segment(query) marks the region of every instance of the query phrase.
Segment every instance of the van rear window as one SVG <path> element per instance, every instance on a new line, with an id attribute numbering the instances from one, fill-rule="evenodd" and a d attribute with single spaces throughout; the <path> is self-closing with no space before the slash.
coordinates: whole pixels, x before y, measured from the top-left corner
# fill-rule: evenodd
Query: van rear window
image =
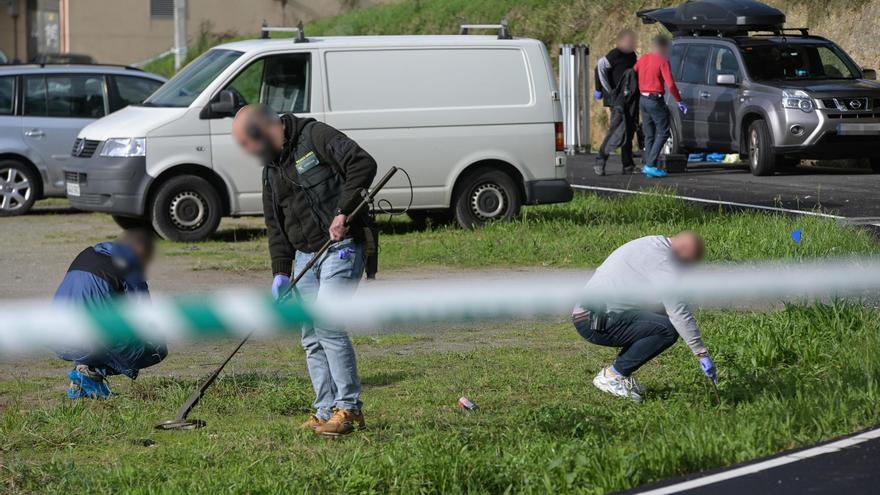
<path id="1" fill-rule="evenodd" d="M 519 49 L 410 49 L 334 51 L 326 53 L 330 111 L 351 111 L 516 106 L 529 105 L 533 100 L 533 91 L 524 53 Z"/>

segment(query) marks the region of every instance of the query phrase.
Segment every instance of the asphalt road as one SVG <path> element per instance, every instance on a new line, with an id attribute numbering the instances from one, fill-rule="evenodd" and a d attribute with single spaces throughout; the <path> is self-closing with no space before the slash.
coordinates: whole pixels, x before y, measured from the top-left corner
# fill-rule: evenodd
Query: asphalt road
<path id="1" fill-rule="evenodd" d="M 659 186 L 674 189 L 678 195 L 701 199 L 789 209 L 803 211 L 820 211 L 830 214 L 845 217 L 853 223 L 880 223 L 880 202 L 877 197 L 880 192 L 880 174 L 873 174 L 865 170 L 810 167 L 800 167 L 791 172 L 769 177 L 756 177 L 751 175 L 747 166 L 710 164 L 692 165 L 687 173 L 674 175 L 661 179 L 650 179 L 641 174 L 624 176 L 618 157 L 612 157 L 607 168 L 607 175 L 603 177 L 596 176 L 592 169 L 595 159 L 594 154 L 569 157 L 568 163 L 569 177 L 571 184 L 606 189 L 643 190 Z M 609 193 L 613 191 L 597 191 Z"/>
<path id="2" fill-rule="evenodd" d="M 665 495 L 669 494 L 708 495 L 770 494 L 779 495 L 838 495 L 842 494 L 865 495 L 880 493 L 880 429 L 866 432 L 818 446 L 782 454 L 766 459 L 760 459 L 729 468 L 667 481 L 625 492 L 626 495 Z M 864 441 L 861 436 L 871 438 Z"/>

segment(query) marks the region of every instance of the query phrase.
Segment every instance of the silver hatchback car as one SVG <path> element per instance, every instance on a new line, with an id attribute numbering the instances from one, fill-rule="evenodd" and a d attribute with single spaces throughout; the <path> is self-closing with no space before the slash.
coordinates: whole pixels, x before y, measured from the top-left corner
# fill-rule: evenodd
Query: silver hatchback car
<path id="1" fill-rule="evenodd" d="M 140 103 L 164 83 L 165 79 L 160 76 L 124 66 L 93 65 L 48 65 L 16 65 L 0 67 L 0 216 L 20 215 L 27 212 L 36 200 L 48 197 L 61 197 L 65 196 L 63 166 L 71 156 L 76 137 L 82 128 L 97 119 L 133 103 Z M 90 150 L 81 150 L 80 156 Z"/>

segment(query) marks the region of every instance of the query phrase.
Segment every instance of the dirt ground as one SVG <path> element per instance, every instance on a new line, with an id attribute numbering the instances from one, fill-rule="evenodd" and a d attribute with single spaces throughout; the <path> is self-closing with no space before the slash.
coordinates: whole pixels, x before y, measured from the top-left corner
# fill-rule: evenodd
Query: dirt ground
<path id="1" fill-rule="evenodd" d="M 50 299 L 73 258 L 85 247 L 103 241 L 114 239 L 120 230 L 108 215 L 82 213 L 63 206 L 41 206 L 30 215 L 0 219 L 3 234 L 0 238 L 0 299 Z M 207 291 L 225 287 L 248 287 L 268 289 L 272 275 L 262 271 L 230 271 L 195 269 L 195 262 L 186 256 L 161 256 L 161 252 L 149 275 L 151 290 L 154 294 L 168 294 Z M 157 373 L 168 376 L 203 377 L 221 361 L 235 344 L 230 340 L 174 346 L 167 360 L 154 370 L 145 370 L 149 374 Z M 506 279 L 510 276 L 549 272 L 546 268 L 527 267 L 520 269 L 455 270 L 451 269 L 411 269 L 381 272 L 378 280 L 364 285 L 363 289 L 395 283 L 468 277 L 490 280 Z M 468 332 L 462 327 L 423 326 L 417 329 L 405 329 L 407 333 L 417 333 L 414 338 L 397 352 L 437 351 L 444 350 L 464 351 L 480 346 L 497 345 L 491 325 L 481 326 L 480 334 L 468 339 L 437 339 L 435 335 Z M 59 377 L 57 388 L 60 394 L 67 383 L 62 379 L 70 365 L 49 354 L 41 354 L 23 359 L 0 358 L 0 376 L 12 377 L 19 384 L 35 378 Z M 249 343 L 230 366 L 229 371 L 259 371 L 266 366 L 277 370 L 277 363 L 269 366 L 263 356 L 283 352 L 301 353 L 297 338 L 282 338 L 273 340 Z M 385 334 L 403 329 L 384 329 L 373 335 L 356 336 L 360 353 L 366 357 L 373 351 L 369 343 Z M 263 223 L 261 218 L 225 219 L 223 227 L 237 226 L 256 229 Z M 556 274 L 586 279 L 590 273 L 581 270 L 550 270 Z M 0 408 L 16 395 L 0 393 Z M 0 392 L 4 381 L 0 378 Z"/>
<path id="2" fill-rule="evenodd" d="M 74 257 L 84 248 L 102 241 L 113 240 L 120 231 L 109 215 L 84 213 L 62 206 L 38 207 L 33 213 L 24 216 L 0 219 L 3 234 L 0 238 L 0 299 L 47 299 L 51 297 Z M 227 287 L 243 287 L 266 288 L 271 284 L 271 273 L 260 271 L 235 271 L 196 269 L 193 260 L 185 256 L 162 257 L 160 252 L 159 258 L 152 268 L 149 277 L 151 292 L 158 294 L 207 291 Z M 538 272 L 546 273 L 548 268 L 526 267 L 519 269 L 483 269 L 477 273 L 473 270 L 437 269 L 410 269 L 381 272 L 375 284 L 388 284 L 403 280 L 410 281 L 477 276 L 481 279 L 504 279 L 512 273 L 524 274 Z M 262 226 L 262 218 L 223 219 L 222 227 L 258 228 Z M 551 270 L 555 272 L 581 277 L 582 270 Z"/>

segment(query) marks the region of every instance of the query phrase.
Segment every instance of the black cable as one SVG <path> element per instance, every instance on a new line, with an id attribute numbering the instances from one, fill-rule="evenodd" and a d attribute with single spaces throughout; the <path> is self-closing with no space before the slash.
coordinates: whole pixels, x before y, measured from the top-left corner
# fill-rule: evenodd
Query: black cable
<path id="1" fill-rule="evenodd" d="M 407 179 L 410 192 L 410 197 L 408 205 L 404 210 L 397 212 L 392 212 L 393 206 L 389 200 L 383 198 L 376 202 L 376 206 L 381 212 L 381 213 L 389 215 L 389 221 L 393 219 L 393 216 L 397 215 L 406 214 L 411 208 L 414 201 L 414 190 L 412 181 L 410 176 L 405 169 L 398 167 L 399 170 L 404 173 Z M 388 210 L 383 205 L 383 200 L 387 206 Z"/>

